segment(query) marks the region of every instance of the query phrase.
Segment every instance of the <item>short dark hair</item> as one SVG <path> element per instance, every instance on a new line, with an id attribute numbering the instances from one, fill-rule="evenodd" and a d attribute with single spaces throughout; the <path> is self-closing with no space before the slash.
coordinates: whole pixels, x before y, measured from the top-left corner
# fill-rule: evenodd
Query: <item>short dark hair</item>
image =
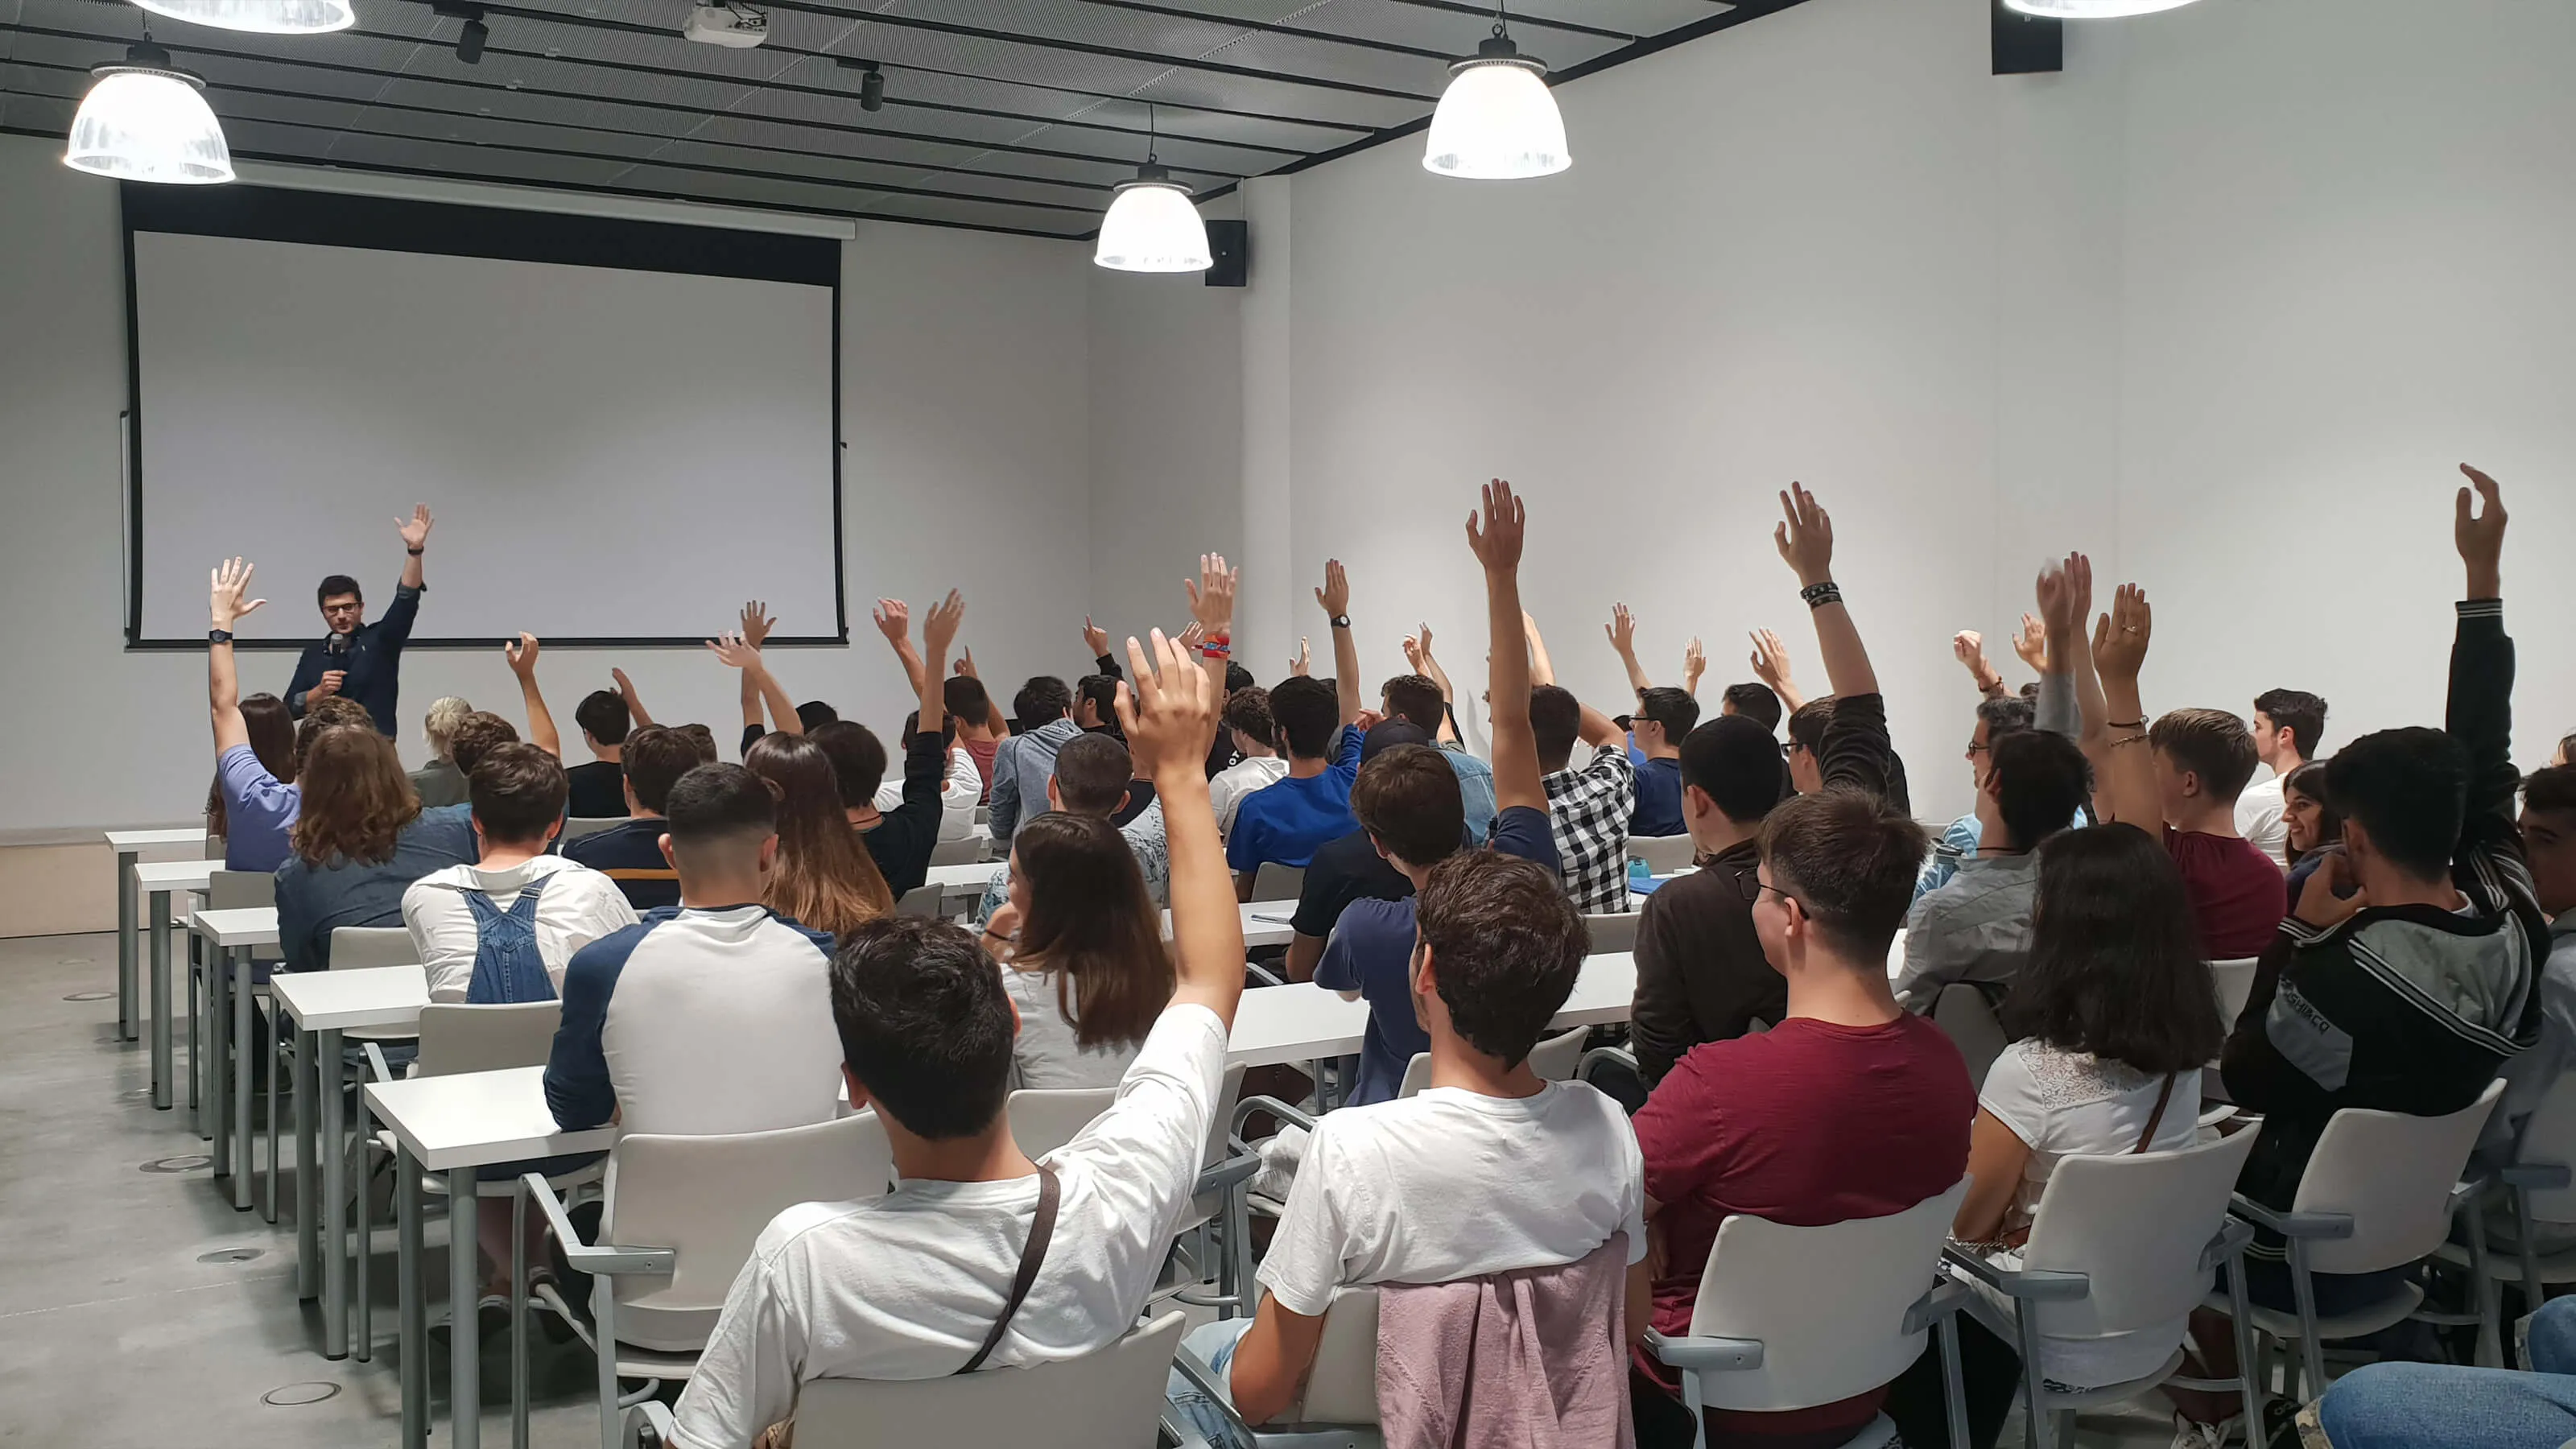
<path id="1" fill-rule="evenodd" d="M 1391 715 L 1404 719 L 1435 735 L 1446 716 L 1446 700 L 1436 682 L 1421 674 L 1408 674 L 1391 677 L 1382 687 L 1381 693 Z"/>
<path id="2" fill-rule="evenodd" d="M 449 759 L 459 771 L 470 776 L 476 764 L 491 750 L 501 745 L 521 741 L 516 727 L 503 717 L 487 711 L 475 711 L 459 723 L 450 741 Z"/>
<path id="3" fill-rule="evenodd" d="M 1422 744 L 1402 744 L 1385 750 L 1364 762 L 1351 789 L 1350 806 L 1360 826 L 1391 855 L 1406 864 L 1428 867 L 1460 849 L 1465 827 L 1463 797 L 1457 776 L 1440 751 Z"/>
<path id="4" fill-rule="evenodd" d="M 1270 692 L 1255 685 L 1233 689 L 1229 694 L 1223 708 L 1222 721 L 1227 728 L 1238 731 L 1256 743 L 1275 750 L 1279 744 L 1276 722 L 1272 713 Z"/>
<path id="5" fill-rule="evenodd" d="M 1746 713 L 1708 720 L 1689 731 L 1680 742 L 1679 766 L 1683 785 L 1701 790 L 1730 822 L 1746 826 L 1761 821 L 1781 802 L 1787 787 L 1779 744 L 1772 731 Z"/>
<path id="6" fill-rule="evenodd" d="M 1812 698 L 1804 702 L 1788 716 L 1786 733 L 1789 743 L 1814 755 L 1821 756 L 1824 739 L 1833 717 L 1835 698 L 1829 694 Z"/>
<path id="7" fill-rule="evenodd" d="M 776 833 L 778 801 L 769 784 L 742 765 L 722 762 L 693 766 L 673 784 L 667 800 L 668 833 L 675 858 L 698 859 L 701 852 L 754 843 Z"/>
<path id="8" fill-rule="evenodd" d="M 1290 757 L 1310 759 L 1327 758 L 1340 722 L 1340 707 L 1334 687 L 1307 676 L 1292 676 L 1273 687 L 1268 695 L 1271 711 L 1280 731 L 1282 744 Z"/>
<path id="9" fill-rule="evenodd" d="M 1976 708 L 1976 718 L 1987 727 L 1989 744 L 2011 733 L 2029 730 L 2034 727 L 2035 713 L 2033 703 L 2018 696 L 1982 699 Z"/>
<path id="10" fill-rule="evenodd" d="M 1661 727 L 1667 740 L 1677 743 L 1698 723 L 1700 708 L 1698 701 L 1685 691 L 1672 687 L 1650 687 L 1639 692 L 1639 707 L 1632 718 L 1650 721 Z"/>
<path id="11" fill-rule="evenodd" d="M 1533 687 L 1528 708 L 1536 751 L 1542 770 L 1563 769 L 1570 756 L 1581 730 L 1581 706 L 1576 696 L 1560 686 L 1550 684 Z"/>
<path id="12" fill-rule="evenodd" d="M 1020 720 L 1031 727 L 1050 722 L 1069 713 L 1071 705 L 1071 690 L 1061 678 L 1050 676 L 1033 676 L 1026 681 L 1014 700 L 1014 709 Z"/>
<path id="13" fill-rule="evenodd" d="M 588 694 L 575 709 L 574 718 L 578 726 L 585 731 L 600 745 L 615 747 L 623 744 L 632 726 L 631 714 L 622 697 L 613 691 L 599 690 Z"/>
<path id="14" fill-rule="evenodd" d="M 2032 729 L 2013 729 L 1994 735 L 1988 758 L 1999 815 L 2013 847 L 2027 852 L 2068 827 L 2091 794 L 2091 769 L 2078 745 L 2058 734 Z"/>
<path id="15" fill-rule="evenodd" d="M 2150 748 L 2166 756 L 2176 769 L 2197 774 L 2204 789 L 2218 799 L 2233 801 L 2242 791 L 2259 762 L 2245 721 L 2224 710 L 2194 708 L 2171 711 L 2159 717 L 2149 728 Z"/>
<path id="16" fill-rule="evenodd" d="M 673 786 L 687 772 L 704 762 L 695 741 L 682 731 L 659 726 L 644 726 L 633 731 L 626 739 L 621 758 L 622 775 L 640 809 L 657 816 L 665 814 Z"/>
<path id="17" fill-rule="evenodd" d="M 471 812 L 487 838 L 509 846 L 545 840 L 550 828 L 562 817 L 568 795 L 568 780 L 557 757 L 534 744 L 506 743 L 488 750 L 467 777 Z"/>
<path id="18" fill-rule="evenodd" d="M 1079 814 L 1106 816 L 1117 810 L 1133 778 L 1132 759 L 1126 747 L 1107 733 L 1086 733 L 1063 743 L 1056 756 L 1053 773 L 1058 799 L 1065 810 Z"/>
<path id="19" fill-rule="evenodd" d="M 1258 683 L 1256 677 L 1242 664 L 1229 660 L 1226 667 L 1226 688 L 1229 695 L 1238 690 L 1253 687 Z"/>
<path id="20" fill-rule="evenodd" d="M 981 727 L 987 723 L 991 712 L 990 695 L 979 679 L 963 675 L 951 675 L 942 685 L 943 708 L 951 716 L 965 723 Z"/>
<path id="21" fill-rule="evenodd" d="M 2254 699 L 2254 709 L 2268 718 L 2276 729 L 2287 729 L 2292 733 L 2297 751 L 2302 758 L 2314 755 L 2323 735 L 2328 709 L 2327 702 L 2320 696 L 2304 691 L 2277 688 L 2266 691 Z"/>
<path id="22" fill-rule="evenodd" d="M 1588 929 L 1554 873 L 1531 861 L 1490 850 L 1456 852 L 1434 866 L 1420 892 L 1415 909 L 1419 940 L 1431 953 L 1436 989 L 1459 1035 L 1475 1050 L 1513 1067 L 1525 1059 L 1571 994 L 1589 949 Z"/>
<path id="23" fill-rule="evenodd" d="M 888 751 L 868 727 L 853 721 L 834 721 L 811 732 L 808 737 L 829 760 L 837 783 L 838 798 L 845 809 L 863 808 L 871 805 L 888 769 Z"/>
<path id="24" fill-rule="evenodd" d="M 877 1109 L 918 1137 L 936 1141 L 970 1137 L 989 1128 L 1004 1112 L 1013 1060 L 1015 1017 L 999 971 L 969 932 L 942 920 L 889 916 L 864 922 L 847 934 L 831 963 L 832 1010 L 847 1066 Z"/>
<path id="25" fill-rule="evenodd" d="M 837 721 L 839 717 L 836 709 L 829 703 L 817 700 L 810 700 L 796 706 L 796 712 L 802 729 L 809 732 L 823 725 Z"/>
<path id="26" fill-rule="evenodd" d="M 2124 821 L 2061 832 L 2041 846 L 2030 955 L 2013 979 L 2001 1015 L 2008 1032 L 2157 1076 L 2202 1067 L 2217 1057 L 2228 1029 L 2219 1014 L 2181 874 L 2161 841 Z"/>
<path id="27" fill-rule="evenodd" d="M 1828 945 L 1854 960 L 1881 964 L 1897 930 L 1904 925 L 1928 842 L 1924 829 L 1909 817 L 1889 812 L 1878 796 L 1858 790 L 1828 789 L 1786 800 L 1765 819 L 1759 850 L 1779 890 L 1794 897 Z"/>
<path id="28" fill-rule="evenodd" d="M 345 726 L 373 729 L 373 719 L 366 707 L 347 697 L 334 695 L 309 704 L 304 718 L 297 724 L 292 749 L 292 770 L 278 778 L 284 781 L 299 778 L 318 735 L 326 729 Z"/>
<path id="29" fill-rule="evenodd" d="M 919 725 L 919 713 L 918 708 L 906 711 L 903 725 L 897 739 L 908 746 L 913 737 L 921 732 Z M 954 747 L 957 717 L 947 714 L 943 707 L 943 716 L 940 732 L 942 750 Z"/>
<path id="30" fill-rule="evenodd" d="M 363 592 L 357 580 L 345 574 L 331 574 L 322 579 L 317 588 L 317 607 L 334 597 L 342 595 L 356 596 L 363 603 Z"/>
<path id="31" fill-rule="evenodd" d="M 2548 813 L 2576 813 L 2576 765 L 2546 767 L 2532 772 L 2523 780 L 2524 802 L 2527 809 Z"/>
<path id="32" fill-rule="evenodd" d="M 1392 749 L 1408 745 L 1428 747 L 1432 745 L 1432 735 L 1406 719 L 1383 719 L 1363 734 L 1360 756 L 1362 766 L 1380 754 Z"/>
<path id="33" fill-rule="evenodd" d="M 690 742 L 697 750 L 699 763 L 714 763 L 718 758 L 718 750 L 712 728 L 704 723 L 690 723 L 673 727 L 674 731 Z"/>
<path id="34" fill-rule="evenodd" d="M 2470 763 L 2465 749 L 2444 731 L 2425 727 L 2407 727 L 2369 733 L 2342 747 L 2327 763 L 2327 785 L 2334 807 L 2347 823 L 2359 822 L 2374 850 L 2408 873 L 2427 880 L 2447 874 L 2464 822 Z"/>
<path id="35" fill-rule="evenodd" d="M 1767 730 L 1776 732 L 1783 713 L 1782 703 L 1777 694 L 1767 686 L 1758 682 L 1745 682 L 1726 686 L 1721 695 L 1722 702 L 1732 706 L 1737 714 L 1754 720 Z"/>
<path id="36" fill-rule="evenodd" d="M 1095 710 L 1099 724 L 1106 726 L 1116 723 L 1115 703 L 1119 682 L 1116 677 L 1104 674 L 1090 674 L 1082 677 L 1075 686 L 1077 699 L 1089 702 Z"/>

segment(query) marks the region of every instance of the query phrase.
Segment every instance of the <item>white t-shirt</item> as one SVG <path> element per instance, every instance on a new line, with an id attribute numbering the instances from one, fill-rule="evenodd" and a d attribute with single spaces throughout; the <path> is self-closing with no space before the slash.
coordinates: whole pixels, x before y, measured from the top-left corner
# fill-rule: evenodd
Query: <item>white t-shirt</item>
<path id="1" fill-rule="evenodd" d="M 1013 1088 L 1036 1089 L 1098 1088 L 1119 1085 L 1143 1044 L 1083 1047 L 1076 1041 L 1076 1030 L 1058 1001 L 1058 982 L 1055 973 L 1026 971 L 1005 965 L 1000 967 L 1005 988 L 1018 1010 L 1020 1027 L 1014 1046 Z"/>
<path id="2" fill-rule="evenodd" d="M 907 1181 L 884 1197 L 856 1203 L 802 1204 L 779 1215 L 762 1234 L 676 1407 L 677 1445 L 690 1449 L 745 1449 L 763 1429 L 792 1415 L 799 1384 L 817 1378 L 912 1380 L 948 1376 L 969 1361 L 1002 1310 L 1033 1220 L 1040 1184 L 1033 1178 L 975 1183 Z M 992 1368 L 1024 1367 L 1083 1356 L 1116 1340 L 1133 1324 L 1159 1272 L 1200 1169 L 1227 1051 L 1226 1031 L 1212 1010 L 1187 1003 L 1166 1010 L 1128 1073 L 1111 1108 L 1044 1161 L 1057 1169 L 1061 1196 L 1050 1250 L 1011 1326 L 986 1362 Z"/>
<path id="3" fill-rule="evenodd" d="M 2057 1163 L 2067 1156 L 2120 1155 L 2135 1150 L 2154 1112 L 2164 1078 L 2026 1038 L 2011 1045 L 1995 1060 L 1981 1091 L 1980 1103 L 2030 1149 L 2022 1180 L 2006 1219 L 2008 1229 L 2027 1224 Z M 2098 1338 L 2043 1338 L 2043 1374 L 2063 1385 L 2090 1388 L 2125 1382 L 2155 1371 L 2181 1342 L 2188 1320 L 2179 1317 L 2155 1328 Z M 2181 1150 L 2197 1142 L 2201 1073 L 2193 1069 L 2178 1073 L 2149 1151 Z M 2003 1254 L 2014 1267 L 2018 1255 Z"/>
<path id="4" fill-rule="evenodd" d="M 456 1004 L 466 1001 L 480 941 L 465 891 L 483 890 L 497 910 L 508 912 L 525 886 L 541 876 L 547 880 L 536 905 L 535 934 L 540 958 L 559 995 L 567 962 L 581 947 L 638 921 L 638 915 L 615 882 L 599 872 L 561 856 L 542 855 L 516 866 L 494 871 L 470 864 L 448 867 L 416 880 L 406 889 L 402 903 L 403 920 L 426 969 L 430 1000 Z"/>
<path id="5" fill-rule="evenodd" d="M 1337 1286 L 1383 1283 L 1442 1284 L 1508 1271 L 1575 1263 L 1624 1230 L 1630 1264 L 1645 1256 L 1643 1159 L 1630 1124 L 1617 1103 L 1585 1082 L 1552 1082 L 1530 1099 L 1491 1097 L 1456 1088 L 1429 1088 L 1414 1097 L 1343 1109 L 1319 1119 L 1257 1279 L 1289 1312 L 1323 1315 Z"/>
<path id="6" fill-rule="evenodd" d="M 2245 788 L 2238 797 L 2234 813 L 2234 823 L 2238 833 L 2286 870 L 2288 833 L 2283 779 L 2275 775 Z"/>
<path id="7" fill-rule="evenodd" d="M 1208 783 L 1221 839 L 1229 834 L 1241 801 L 1247 796 L 1285 777 L 1289 763 L 1283 756 L 1249 756 L 1222 771 Z"/>
<path id="8" fill-rule="evenodd" d="M 946 841 L 962 840 L 972 833 L 975 811 L 984 796 L 984 780 L 971 754 L 962 747 L 951 746 L 948 769 L 942 783 L 942 814 L 938 840 Z M 872 800 L 881 813 L 890 814 L 903 804 L 903 783 L 900 777 L 901 757 L 894 759 L 895 775 L 881 783 Z"/>

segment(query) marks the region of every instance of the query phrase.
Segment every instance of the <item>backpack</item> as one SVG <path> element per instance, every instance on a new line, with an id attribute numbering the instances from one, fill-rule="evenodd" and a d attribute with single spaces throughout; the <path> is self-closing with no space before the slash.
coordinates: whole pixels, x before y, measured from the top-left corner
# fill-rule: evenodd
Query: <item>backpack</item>
<path id="1" fill-rule="evenodd" d="M 466 1000 L 470 1004 L 522 1003 L 556 1000 L 557 992 L 540 956 L 535 931 L 536 910 L 548 876 L 539 876 L 521 888 L 511 908 L 506 913 L 495 907 L 487 893 L 467 886 L 461 891 L 472 914 L 479 940 Z"/>

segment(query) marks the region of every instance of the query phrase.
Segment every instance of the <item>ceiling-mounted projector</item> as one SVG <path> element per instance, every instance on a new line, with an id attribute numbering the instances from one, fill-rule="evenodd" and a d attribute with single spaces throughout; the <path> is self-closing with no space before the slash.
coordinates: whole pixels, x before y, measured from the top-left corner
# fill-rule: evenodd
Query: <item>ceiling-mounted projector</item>
<path id="1" fill-rule="evenodd" d="M 691 9 L 684 24 L 683 35 L 689 41 L 738 48 L 756 47 L 764 42 L 768 33 L 768 17 L 763 13 L 740 4 L 698 4 Z"/>

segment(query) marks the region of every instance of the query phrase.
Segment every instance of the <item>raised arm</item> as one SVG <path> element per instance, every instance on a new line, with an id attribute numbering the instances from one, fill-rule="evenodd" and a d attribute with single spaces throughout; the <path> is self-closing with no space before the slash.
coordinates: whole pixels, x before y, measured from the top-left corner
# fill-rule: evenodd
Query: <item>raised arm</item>
<path id="1" fill-rule="evenodd" d="M 743 692 L 766 706 L 780 733 L 803 734 L 803 724 L 783 689 L 767 669 L 762 652 L 740 635 L 730 632 L 704 643 L 724 665 L 743 671 Z M 756 722 L 747 717 L 746 724 Z"/>
<path id="2" fill-rule="evenodd" d="M 1240 572 L 1239 567 L 1230 568 L 1222 554 L 1206 554 L 1201 557 L 1198 577 L 1184 580 L 1194 622 L 1201 636 L 1197 642 L 1201 666 L 1216 692 L 1221 716 L 1226 695 L 1227 668 L 1231 653 L 1231 626 Z"/>
<path id="3" fill-rule="evenodd" d="M 240 712 L 236 662 L 230 641 L 210 642 L 208 665 L 209 703 L 215 750 L 219 757 L 230 747 L 249 744 L 246 722 Z M 264 604 L 264 599 L 246 599 L 253 566 L 236 557 L 210 572 L 210 616 L 212 629 L 229 633 L 237 621 Z"/>
<path id="4" fill-rule="evenodd" d="M 1685 648 L 1683 659 L 1683 690 L 1696 700 L 1698 688 L 1706 668 L 1706 655 L 1701 639 L 1694 635 Z"/>
<path id="5" fill-rule="evenodd" d="M 1982 697 L 1989 699 L 2003 698 L 2007 691 L 2002 677 L 1987 660 L 1981 633 L 1973 630 L 1964 630 L 1955 635 L 1953 641 L 1953 654 L 1972 676 Z"/>
<path id="6" fill-rule="evenodd" d="M 2108 759 L 2101 778 L 2101 803 L 2107 819 L 2133 824 L 2161 837 L 2162 813 L 2138 678 L 2151 638 L 2153 613 L 2143 588 L 2123 583 L 2116 592 L 2111 611 L 2100 617 L 2090 645 L 2102 700 L 2104 737 L 2099 745 Z M 2091 717 L 2087 717 L 2087 734 L 2094 732 Z"/>
<path id="7" fill-rule="evenodd" d="M 922 659 L 909 640 L 909 607 L 901 600 L 879 598 L 870 615 L 879 631 L 888 641 L 906 677 L 909 688 L 917 696 L 924 692 L 925 672 Z"/>
<path id="8" fill-rule="evenodd" d="M 2043 644 L 2022 656 L 2041 670 L 2034 720 L 2036 728 L 2081 742 L 2082 726 L 2079 698 L 2084 688 L 2075 679 L 2078 664 L 2096 697 L 2100 688 L 2092 673 L 2089 648 L 2083 637 L 2083 618 L 2090 601 L 2090 564 L 2081 554 L 2070 554 L 2064 563 L 2043 568 L 2036 580 L 2035 594 L 2039 615 L 2025 615 L 2024 638 L 2038 632 Z"/>
<path id="9" fill-rule="evenodd" d="M 406 561 L 399 579 L 400 587 L 417 590 L 426 586 L 423 559 L 426 539 L 432 528 L 434 520 L 425 504 L 416 504 L 412 515 L 409 519 L 397 518 L 397 526 L 406 550 Z"/>
<path id="10" fill-rule="evenodd" d="M 1164 809 L 1174 956 L 1178 981 L 1172 1002 L 1207 1006 L 1230 1030 L 1243 987 L 1245 951 L 1235 887 L 1217 831 L 1204 768 L 1221 712 L 1221 687 L 1157 629 L 1148 648 L 1131 637 L 1127 642 L 1133 688 L 1119 691 L 1115 707 L 1138 771 L 1151 778 Z"/>
<path id="11" fill-rule="evenodd" d="M 2460 470 L 2470 481 L 2484 511 L 2473 511 L 2471 486 L 2458 489 L 2455 506 L 2455 542 L 2466 569 L 2464 599 L 2460 605 L 2449 675 L 2446 730 L 2469 753 L 2470 772 L 2459 854 L 2498 853 L 2521 857 L 2523 846 L 2514 806 L 2519 774 L 2511 762 L 2511 693 L 2517 667 L 2514 646 L 2503 625 L 2499 560 L 2508 518 L 2495 480 L 2465 463 Z"/>
<path id="12" fill-rule="evenodd" d="M 656 724 L 646 709 L 638 692 L 622 668 L 612 668 L 612 678 L 618 694 L 628 710 L 634 727 L 639 728 L 652 727 Z"/>
<path id="13" fill-rule="evenodd" d="M 561 759 L 561 744 L 559 733 L 542 696 L 535 672 L 541 645 L 535 636 L 522 632 L 515 644 L 504 643 L 505 659 L 519 683 L 529 723 L 530 742 Z"/>
<path id="14" fill-rule="evenodd" d="M 1527 656 L 1530 681 L 1533 686 L 1547 686 L 1556 684 L 1551 658 L 1533 615 L 1525 610 L 1521 614 L 1522 634 Z"/>
<path id="15" fill-rule="evenodd" d="M 1525 540 L 1525 507 L 1504 480 L 1495 479 L 1484 487 L 1481 516 L 1471 511 L 1466 524 L 1468 543 L 1485 572 L 1490 642 L 1489 722 L 1493 747 L 1491 762 L 1498 809 L 1529 807 L 1543 810 L 1548 807 L 1530 720 L 1531 665 L 1523 641 L 1536 637 L 1521 606 L 1516 576 Z"/>
<path id="16" fill-rule="evenodd" d="M 1793 713 L 1805 703 L 1805 697 L 1794 682 L 1791 661 L 1783 643 L 1773 630 L 1765 628 L 1748 632 L 1753 647 L 1749 662 L 1757 680 L 1773 690 L 1780 699 L 1785 711 Z"/>
<path id="17" fill-rule="evenodd" d="M 1087 614 L 1082 627 L 1086 650 L 1094 657 L 1095 672 L 1115 680 L 1124 678 L 1124 670 L 1110 648 L 1108 631 L 1097 625 Z"/>
<path id="18" fill-rule="evenodd" d="M 1426 622 L 1421 625 L 1419 634 L 1405 637 L 1401 644 L 1411 671 L 1431 679 L 1438 688 L 1444 703 L 1444 713 L 1436 739 L 1464 744 L 1457 726 L 1455 696 L 1451 680 L 1432 652 L 1432 630 Z"/>
<path id="19" fill-rule="evenodd" d="M 1624 603 L 1614 603 L 1612 619 L 1604 628 L 1610 643 L 1621 661 L 1633 692 L 1641 694 L 1652 685 L 1637 656 L 1634 645 L 1635 617 Z"/>
<path id="20" fill-rule="evenodd" d="M 767 615 L 765 602 L 754 600 L 746 603 L 740 614 L 739 638 L 751 649 L 757 652 L 775 624 L 775 618 Z M 745 670 L 740 678 L 739 701 L 743 725 L 748 729 L 765 728 L 762 699 L 757 682 L 750 671 Z M 783 719 L 779 727 L 786 728 Z"/>
<path id="21" fill-rule="evenodd" d="M 987 694 L 988 706 L 986 727 L 997 742 L 1012 735 L 1009 718 L 999 698 L 988 689 Z M 970 645 L 961 649 L 955 672 L 962 677 L 980 679 Z"/>
<path id="22" fill-rule="evenodd" d="M 954 588 L 925 615 L 923 634 L 924 652 L 919 660 L 920 674 L 914 682 L 918 706 L 917 731 L 939 733 L 945 716 L 943 688 L 947 656 L 962 625 L 964 606 L 961 593 Z M 880 602 L 880 610 L 891 604 L 900 620 L 905 606 L 890 600 Z"/>
<path id="23" fill-rule="evenodd" d="M 1832 576 L 1833 526 L 1829 515 L 1803 486 L 1794 482 L 1790 490 L 1779 495 L 1785 518 L 1775 529 L 1775 546 L 1797 576 L 1803 598 L 1809 605 L 1829 688 L 1836 697 L 1878 694 L 1878 685 L 1866 650 Z"/>
<path id="24" fill-rule="evenodd" d="M 1355 637 L 1348 618 L 1349 586 L 1343 564 L 1336 558 L 1326 562 L 1325 583 L 1316 590 L 1316 600 L 1326 613 L 1332 639 L 1341 724 L 1351 725 L 1366 708 L 1361 682 Z"/>

